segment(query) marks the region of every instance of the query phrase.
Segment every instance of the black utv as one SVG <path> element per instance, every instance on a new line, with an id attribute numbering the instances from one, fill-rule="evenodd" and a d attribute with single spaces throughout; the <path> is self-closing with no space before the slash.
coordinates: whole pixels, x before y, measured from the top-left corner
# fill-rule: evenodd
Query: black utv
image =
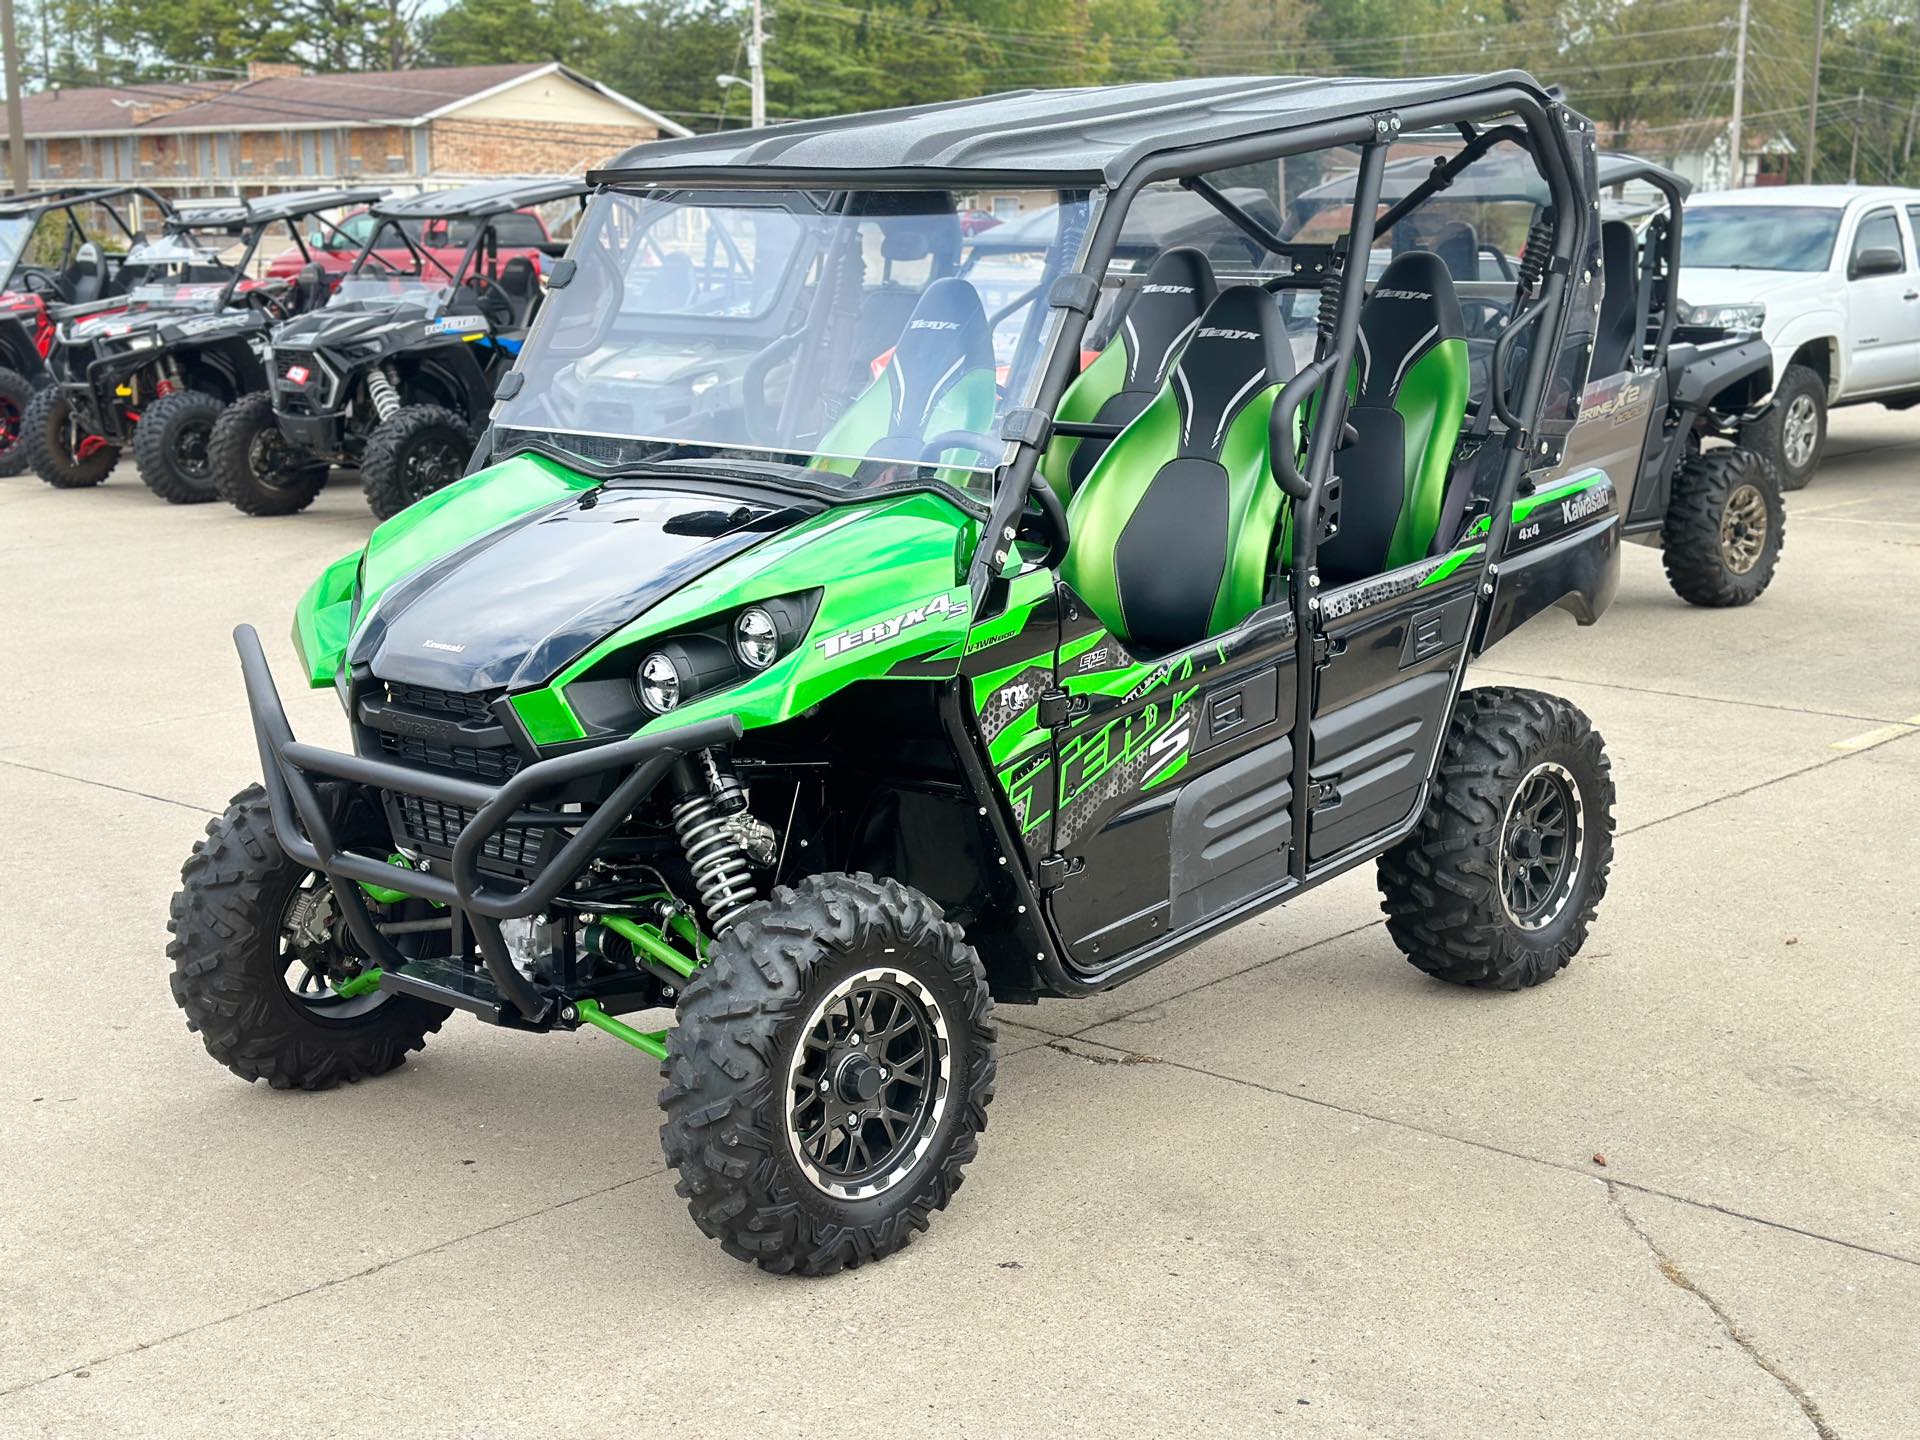
<path id="1" fill-rule="evenodd" d="M 165 217 L 159 238 L 137 242 L 121 263 L 128 282 L 123 305 L 69 314 L 61 323 L 48 358 L 57 382 L 33 397 L 24 421 L 23 448 L 40 478 L 59 488 L 85 488 L 103 482 L 124 449 L 131 443 L 142 482 L 170 503 L 197 503 L 215 498 L 207 447 L 214 418 L 233 398 L 266 385 L 260 350 L 270 326 L 324 302 L 329 282 L 300 225 L 309 220 L 328 226 L 321 213 L 368 204 L 384 192 L 368 188 L 293 193 L 200 206 Z M 304 263 L 291 280 L 249 278 L 263 242 L 277 231 L 284 231 Z"/>
<path id="2" fill-rule="evenodd" d="M 270 390 L 241 396 L 219 419 L 212 434 L 213 473 L 221 496 L 249 515 L 294 513 L 312 503 L 332 466 L 359 467 L 369 506 L 383 520 L 464 474 L 493 398 L 494 384 L 511 366 L 541 301 L 541 266 L 554 264 L 566 247 L 552 238 L 533 208 L 584 197 L 590 187 L 577 177 L 519 177 L 387 201 L 372 210 L 373 224 L 354 263 L 325 307 L 277 327 L 271 338 Z"/>
<path id="3" fill-rule="evenodd" d="M 16 475 L 28 464 L 19 443 L 23 418 L 34 392 L 51 382 L 47 361 L 60 318 L 79 307 L 110 309 L 123 304 L 130 272 L 123 271 L 122 258 L 138 239 L 142 204 L 150 206 L 156 218 L 172 213 L 172 204 L 153 190 L 137 186 L 103 187 L 91 186 L 49 190 L 0 200 L 0 328 L 0 476 Z"/>
<path id="4" fill-rule="evenodd" d="M 1765 457 L 1740 443 L 1742 428 L 1759 419 L 1772 386 L 1770 350 L 1759 336 L 1680 322 L 1672 286 L 1680 265 L 1685 178 L 1637 156 L 1606 152 L 1597 156 L 1601 300 L 1578 416 L 1561 465 L 1542 480 L 1546 485 L 1595 468 L 1606 471 L 1623 497 L 1623 535 L 1662 549 L 1667 578 L 1677 595 L 1696 606 L 1723 607 L 1750 603 L 1768 587 L 1782 546 L 1784 518 L 1780 480 Z M 1440 157 L 1409 157 L 1387 166 L 1381 197 L 1390 204 L 1371 268 L 1376 275 L 1407 248 L 1423 247 L 1442 257 L 1458 293 L 1469 346 L 1476 413 L 1459 441 L 1459 462 L 1490 468 L 1466 497 L 1476 519 L 1491 502 L 1494 421 L 1507 414 L 1540 317 L 1515 299 L 1531 281 L 1520 272 L 1537 264 L 1538 237 L 1550 224 L 1549 197 L 1530 161 L 1492 130 Z M 1307 233 L 1351 204 L 1350 177 L 1309 189 L 1292 206 L 1293 228 Z"/>

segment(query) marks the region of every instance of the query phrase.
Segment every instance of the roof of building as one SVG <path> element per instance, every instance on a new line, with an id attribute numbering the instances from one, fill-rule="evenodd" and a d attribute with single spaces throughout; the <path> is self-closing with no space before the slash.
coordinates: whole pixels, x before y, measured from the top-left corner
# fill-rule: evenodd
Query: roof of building
<path id="1" fill-rule="evenodd" d="M 906 184 L 923 175 L 932 181 L 987 177 L 1011 184 L 1022 179 L 1093 185 L 1116 183 L 1150 154 L 1449 99 L 1512 84 L 1545 92 L 1523 71 L 1490 74 L 1408 78 L 1269 76 L 1224 77 L 1072 89 L 1016 91 L 975 99 L 797 122 L 759 130 L 731 131 L 638 147 L 594 174 L 610 180 L 749 179 L 771 184 L 779 177 Z"/>
<path id="2" fill-rule="evenodd" d="M 663 135 L 686 136 L 688 129 L 594 80 L 554 61 L 346 74 L 273 75 L 238 83 L 148 84 L 45 91 L 23 97 L 23 119 L 28 136 L 347 127 L 372 124 L 410 126 L 430 121 L 499 91 L 543 75 L 558 74 L 632 111 L 637 121 L 653 126 Z"/>

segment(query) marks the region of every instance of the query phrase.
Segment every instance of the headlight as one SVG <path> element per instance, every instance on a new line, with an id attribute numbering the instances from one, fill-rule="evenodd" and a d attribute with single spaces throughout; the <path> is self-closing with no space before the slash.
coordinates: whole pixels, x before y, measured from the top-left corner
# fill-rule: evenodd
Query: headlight
<path id="1" fill-rule="evenodd" d="M 1683 302 L 1679 308 L 1679 317 L 1687 323 L 1730 330 L 1757 331 L 1762 328 L 1766 313 L 1765 303 L 1737 303 L 1688 306 Z"/>
<path id="2" fill-rule="evenodd" d="M 763 670 L 777 658 L 780 647 L 780 632 L 773 617 L 763 608 L 755 606 L 743 610 L 734 623 L 734 647 L 742 662 L 753 670 Z"/>
<path id="3" fill-rule="evenodd" d="M 679 674 L 671 659 L 664 653 L 656 651 L 649 654 L 642 660 L 637 676 L 637 690 L 644 705 L 656 714 L 663 714 L 677 706 L 681 698 L 682 688 Z"/>

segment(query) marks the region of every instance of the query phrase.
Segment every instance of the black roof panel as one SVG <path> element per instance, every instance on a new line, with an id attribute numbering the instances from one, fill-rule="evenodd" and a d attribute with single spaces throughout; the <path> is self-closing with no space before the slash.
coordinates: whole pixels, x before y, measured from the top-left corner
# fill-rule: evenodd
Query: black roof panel
<path id="1" fill-rule="evenodd" d="M 175 227 L 220 227 L 270 223 L 301 218 L 324 210 L 372 204 L 387 192 L 380 189 L 360 188 L 289 192 L 262 196 L 252 200 L 240 199 L 202 204 L 187 202 L 168 222 Z"/>
<path id="2" fill-rule="evenodd" d="M 451 189 L 388 199 L 374 209 L 379 217 L 431 219 L 436 218 L 471 218 L 510 212 L 554 200 L 586 193 L 591 188 L 588 182 L 578 177 L 548 176 L 525 176 L 494 179 Z"/>
<path id="3" fill-rule="evenodd" d="M 1016 91 L 985 97 L 641 144 L 588 177 L 599 181 L 634 182 L 772 183 L 775 177 L 816 178 L 842 184 L 899 185 L 928 172 L 944 172 L 945 184 L 972 178 L 1010 183 L 1114 184 L 1156 153 L 1462 96 L 1511 83 L 1541 89 L 1524 71 L 1412 78 L 1265 76 L 1224 77 L 1072 89 Z"/>

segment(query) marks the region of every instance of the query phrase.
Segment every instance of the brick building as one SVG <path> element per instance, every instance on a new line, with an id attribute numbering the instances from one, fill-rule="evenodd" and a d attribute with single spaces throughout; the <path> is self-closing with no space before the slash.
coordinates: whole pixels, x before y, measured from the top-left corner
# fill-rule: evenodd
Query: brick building
<path id="1" fill-rule="evenodd" d="M 33 188 L 88 182 L 138 182 L 181 197 L 304 188 L 351 179 L 405 187 L 487 175 L 578 172 L 639 142 L 690 133 L 669 119 L 565 66 L 551 62 L 371 73 L 308 75 L 289 65 L 254 65 L 245 81 L 143 84 L 46 91 L 24 97 L 23 106 Z M 8 143 L 0 111 L 0 154 Z"/>

